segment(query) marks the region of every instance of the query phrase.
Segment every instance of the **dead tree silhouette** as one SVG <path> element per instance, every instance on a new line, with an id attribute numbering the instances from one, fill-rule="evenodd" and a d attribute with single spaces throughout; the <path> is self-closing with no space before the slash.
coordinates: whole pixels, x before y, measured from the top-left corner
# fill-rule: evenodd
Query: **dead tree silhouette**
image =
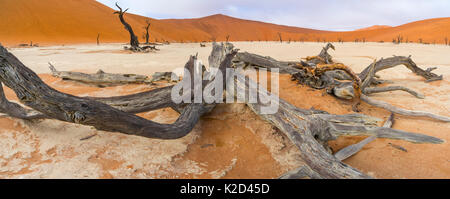
<path id="1" fill-rule="evenodd" d="M 149 40 L 150 36 L 149 33 L 149 29 L 151 24 L 149 20 L 146 20 L 146 26 L 144 27 L 146 31 L 145 37 L 146 43 L 144 44 L 149 44 Z"/>
<path id="2" fill-rule="evenodd" d="M 114 12 L 114 14 L 118 14 L 119 18 L 125 29 L 129 32 L 130 36 L 130 50 L 135 51 L 141 51 L 143 50 L 139 45 L 138 37 L 135 34 L 130 24 L 127 23 L 124 18 L 124 14 L 128 11 L 129 8 L 122 10 L 122 9 L 117 3 L 115 4 L 119 11 Z"/>

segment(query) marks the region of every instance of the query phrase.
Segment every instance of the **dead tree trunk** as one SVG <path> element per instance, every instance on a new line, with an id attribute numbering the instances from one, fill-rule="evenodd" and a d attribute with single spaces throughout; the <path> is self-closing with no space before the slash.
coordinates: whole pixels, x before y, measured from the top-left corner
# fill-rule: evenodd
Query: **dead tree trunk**
<path id="1" fill-rule="evenodd" d="M 386 109 L 391 112 L 403 115 L 418 117 L 427 117 L 446 122 L 450 122 L 450 117 L 442 116 L 420 111 L 415 111 L 407 110 L 395 107 L 386 103 L 369 98 L 366 94 L 374 93 L 393 90 L 403 90 L 412 94 L 420 98 L 424 96 L 410 89 L 403 87 L 396 87 L 373 89 L 370 85 L 376 84 L 375 75 L 377 72 L 400 65 L 404 65 L 414 73 L 425 78 L 427 82 L 432 81 L 442 80 L 443 77 L 431 72 L 437 68 L 429 68 L 425 70 L 421 69 L 414 63 L 410 57 L 396 56 L 390 58 L 382 59 L 370 65 L 361 73 L 357 75 L 349 68 L 342 64 L 334 62 L 328 52 L 329 48 L 335 49 L 332 44 L 328 44 L 322 50 L 318 56 L 307 57 L 305 62 L 281 62 L 269 57 L 265 57 L 249 53 L 238 53 L 235 61 L 242 64 L 238 67 L 244 67 L 249 66 L 267 68 L 279 68 L 280 73 L 292 74 L 292 79 L 316 89 L 326 89 L 327 92 L 339 98 L 351 100 L 352 99 L 361 100 L 369 104 Z M 353 80 L 353 82 L 343 82 L 337 80 Z"/>
<path id="2" fill-rule="evenodd" d="M 151 25 L 149 20 L 146 21 L 146 26 L 144 27 L 146 31 L 145 40 L 146 38 L 146 43 L 144 44 L 149 44 L 149 37 L 150 39 L 149 31 L 150 25 Z"/>
<path id="3" fill-rule="evenodd" d="M 52 118 L 68 122 L 81 124 L 95 127 L 96 129 L 115 132 L 119 132 L 152 138 L 167 139 L 176 139 L 184 136 L 190 132 L 201 116 L 215 106 L 206 104 L 188 104 L 183 109 L 180 116 L 176 122 L 172 124 L 160 124 L 119 110 L 98 101 L 88 98 L 80 98 L 57 91 L 45 84 L 35 73 L 25 66 L 14 56 L 1 46 L 0 48 L 0 56 L 1 60 L 0 80 L 7 86 L 14 90 L 22 103 Z M 222 63 L 211 63 L 219 68 L 225 68 L 231 64 L 231 60 L 234 56 L 236 52 L 231 52 L 223 59 Z M 190 71 L 194 70 L 194 64 L 196 57 L 191 57 L 185 68 Z M 172 98 L 158 99 L 164 101 L 170 101 Z"/>
<path id="4" fill-rule="evenodd" d="M 120 10 L 113 13 L 118 15 L 121 22 L 124 26 L 127 31 L 129 32 L 130 36 L 130 43 L 131 47 L 130 49 L 134 51 L 141 51 L 141 47 L 140 49 L 139 44 L 138 38 L 135 34 L 130 24 L 127 23 L 124 18 L 124 14 L 127 12 L 128 8 L 127 9 L 123 11 L 121 7 L 116 3 L 116 7 Z"/>
<path id="5" fill-rule="evenodd" d="M 85 98 L 73 96 L 54 90 L 46 84 L 32 71 L 20 62 L 16 57 L 0 45 L 0 81 L 13 90 L 21 102 L 37 111 L 38 118 L 50 118 L 91 126 L 101 130 L 136 135 L 150 138 L 167 139 L 174 139 L 182 137 L 189 133 L 202 115 L 210 111 L 215 107 L 215 103 L 195 103 L 175 104 L 170 98 L 172 86 L 132 95 L 104 98 Z M 377 119 L 360 114 L 344 115 L 331 115 L 323 111 L 299 109 L 283 100 L 274 100 L 267 90 L 260 89 L 258 95 L 263 97 L 256 103 L 250 103 L 246 101 L 248 106 L 263 119 L 269 122 L 282 131 L 299 149 L 303 158 L 307 164 L 301 171 L 311 178 L 369 178 L 371 177 L 343 163 L 327 150 L 326 142 L 339 136 L 348 135 L 375 135 L 379 137 L 405 140 L 418 143 L 442 143 L 442 140 L 426 135 L 405 132 L 384 127 L 375 126 Z M 232 60 L 237 52 L 231 48 L 213 44 L 213 50 L 209 59 L 211 67 L 218 68 L 222 75 L 226 74 L 225 69 L 231 68 Z M 170 106 L 181 114 L 174 124 L 161 124 L 131 114 L 158 109 Z M 0 89 L 0 111 L 14 117 L 31 116 L 30 112 L 19 105 L 8 101 Z M 256 87 L 250 85 L 256 83 L 249 79 L 245 82 L 245 78 L 232 78 L 228 77 L 222 77 L 227 86 L 234 83 L 245 90 Z M 260 110 L 268 103 L 274 103 L 279 106 L 278 112 L 271 114 L 262 114 Z M 196 57 L 191 56 L 185 67 L 189 74 L 193 75 L 195 71 L 194 64 Z M 202 89 L 211 86 L 213 80 L 205 80 Z M 192 93 L 183 91 L 185 95 L 192 97 Z M 188 78 L 184 78 L 188 84 L 193 84 Z M 293 176 L 293 172 L 289 172 L 287 176 Z M 211 92 L 222 92 L 214 90 Z M 218 77 L 217 73 L 213 78 Z M 194 85 L 194 89 L 198 88 Z"/>
<path id="6" fill-rule="evenodd" d="M 99 40 L 100 36 L 100 32 L 99 34 L 98 32 L 97 38 L 96 42 L 97 40 L 97 45 L 100 45 L 100 41 Z"/>
<path id="7" fill-rule="evenodd" d="M 277 33 L 279 38 L 280 43 L 282 43 L 283 42 L 281 33 L 277 32 L 279 33 Z"/>

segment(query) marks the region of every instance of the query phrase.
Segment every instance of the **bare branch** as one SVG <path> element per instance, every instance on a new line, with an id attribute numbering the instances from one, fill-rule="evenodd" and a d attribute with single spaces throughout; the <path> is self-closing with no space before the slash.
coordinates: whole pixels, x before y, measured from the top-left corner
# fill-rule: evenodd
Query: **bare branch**
<path id="1" fill-rule="evenodd" d="M 450 122 L 450 117 L 438 115 L 422 111 L 415 111 L 407 110 L 393 106 L 385 102 L 380 101 L 372 99 L 365 95 L 361 95 L 361 99 L 365 102 L 371 105 L 378 107 L 383 108 L 393 113 L 395 113 L 408 116 L 421 117 L 427 117 L 435 119 L 441 121 L 446 122 Z"/>
<path id="2" fill-rule="evenodd" d="M 396 91 L 398 90 L 407 92 L 416 97 L 420 99 L 424 99 L 425 97 L 425 96 L 415 91 L 405 87 L 401 86 L 389 86 L 387 87 L 372 87 L 364 89 L 363 93 L 364 92 L 366 94 L 380 93 L 383 92 Z"/>

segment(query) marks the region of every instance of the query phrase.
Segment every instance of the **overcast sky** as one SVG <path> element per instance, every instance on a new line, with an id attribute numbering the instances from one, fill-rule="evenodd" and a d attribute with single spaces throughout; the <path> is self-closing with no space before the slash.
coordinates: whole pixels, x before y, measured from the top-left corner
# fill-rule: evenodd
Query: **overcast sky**
<path id="1" fill-rule="evenodd" d="M 388 25 L 395 26 L 418 20 L 441 17 L 450 17 L 450 0 L 307 0 L 198 0 L 97 0 L 113 8 L 116 1 L 122 6 L 130 8 L 129 12 L 150 17 L 159 19 L 176 18 L 196 18 L 216 14 L 223 14 L 239 18 L 254 20 L 286 25 L 325 30 L 341 31 L 358 29 L 374 25 Z"/>

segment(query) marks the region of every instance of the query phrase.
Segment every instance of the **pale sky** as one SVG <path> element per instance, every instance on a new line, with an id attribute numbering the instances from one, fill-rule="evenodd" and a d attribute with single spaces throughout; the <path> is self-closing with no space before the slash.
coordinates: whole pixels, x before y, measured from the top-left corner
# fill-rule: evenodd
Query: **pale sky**
<path id="1" fill-rule="evenodd" d="M 238 18 L 254 20 L 285 25 L 324 30 L 344 31 L 357 29 L 375 25 L 388 25 L 395 26 L 419 20 L 432 18 L 445 17 L 450 17 L 450 0 L 307 0 L 198 0 L 96 0 L 115 9 L 114 3 L 117 1 L 122 8 L 130 8 L 129 12 L 158 19 L 177 18 L 195 18 L 207 16 L 215 14 L 223 14 Z"/>

